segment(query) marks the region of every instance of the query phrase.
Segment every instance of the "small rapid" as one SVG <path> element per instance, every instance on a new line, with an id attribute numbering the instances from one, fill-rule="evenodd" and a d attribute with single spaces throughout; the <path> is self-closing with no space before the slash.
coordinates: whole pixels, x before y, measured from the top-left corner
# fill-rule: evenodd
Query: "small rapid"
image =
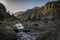
<path id="1" fill-rule="evenodd" d="M 15 26 L 18 30 L 17 37 L 19 38 L 16 40 L 35 40 L 35 37 L 31 35 L 31 34 L 28 29 L 27 31 L 21 23 L 17 23 L 16 25 L 15 23 Z"/>
<path id="2" fill-rule="evenodd" d="M 17 23 L 16 25 L 15 23 L 15 27 L 18 29 L 17 36 L 18 39 L 16 40 L 36 40 L 38 38 L 41 40 L 45 40 L 48 36 L 48 38 L 52 36 L 55 37 L 53 39 L 57 38 L 55 36 L 57 33 L 56 29 L 51 29 L 39 32 L 32 32 L 32 33 L 28 30 L 24 28 L 24 27 L 21 23 Z"/>

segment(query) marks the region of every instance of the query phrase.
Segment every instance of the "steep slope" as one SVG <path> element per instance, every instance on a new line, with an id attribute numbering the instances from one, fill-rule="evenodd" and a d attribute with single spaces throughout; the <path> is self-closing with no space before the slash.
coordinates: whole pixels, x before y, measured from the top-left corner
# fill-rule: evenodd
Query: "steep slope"
<path id="1" fill-rule="evenodd" d="M 13 22 L 12 20 L 14 19 L 13 16 L 11 16 L 9 12 L 7 12 L 5 7 L 1 2 L 0 4 L 0 40 L 17 40 L 16 33 L 11 29 Z"/>
<path id="2" fill-rule="evenodd" d="M 15 16 L 19 16 L 19 15 L 23 14 L 23 11 L 21 11 L 14 13 Z"/>
<path id="3" fill-rule="evenodd" d="M 42 8 L 38 7 L 34 7 L 34 8 L 26 10 L 23 14 L 20 15 L 20 19 L 25 20 L 30 20 L 41 19 L 39 18 L 41 14 L 42 16 Z M 38 16 L 39 13 L 40 14 L 39 17 L 35 17 Z"/>
<path id="4" fill-rule="evenodd" d="M 43 18 L 43 17 L 48 19 L 52 19 L 56 18 L 60 19 L 59 15 L 60 17 L 60 4 L 59 6 L 60 2 L 60 1 L 52 1 L 54 2 L 50 2 L 46 3 L 43 7 L 35 7 L 31 9 L 26 10 L 24 13 L 19 16 L 20 20 L 37 20 Z"/>

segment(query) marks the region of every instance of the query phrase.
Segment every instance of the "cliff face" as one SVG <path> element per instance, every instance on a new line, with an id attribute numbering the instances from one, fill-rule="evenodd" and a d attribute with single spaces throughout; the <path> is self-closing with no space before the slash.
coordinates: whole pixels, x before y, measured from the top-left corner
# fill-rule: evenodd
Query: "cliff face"
<path id="1" fill-rule="evenodd" d="M 10 15 L 9 11 L 7 12 L 5 7 L 1 2 L 0 5 L 0 20 L 6 20 L 4 21 L 8 20 L 12 19 L 10 20 L 14 19 L 13 15 Z"/>
<path id="2" fill-rule="evenodd" d="M 6 11 L 6 10 L 5 6 L 1 3 L 0 4 L 0 12 L 4 11 L 5 13 Z"/>
<path id="3" fill-rule="evenodd" d="M 31 9 L 27 10 L 22 14 L 21 13 L 20 19 L 25 20 L 29 20 L 27 19 L 32 20 L 37 20 L 43 18 L 41 17 L 45 17 L 49 19 L 57 18 L 60 19 L 59 15 L 60 17 L 60 1 L 52 1 L 54 2 L 50 2 L 46 3 L 43 7 L 35 7 Z"/>
<path id="4" fill-rule="evenodd" d="M 59 17 L 60 15 L 60 4 L 59 6 L 60 2 L 60 1 L 57 1 L 53 2 L 49 2 L 45 5 L 43 10 L 43 14 L 48 17 L 49 15 L 51 17 L 52 16 L 60 19 Z"/>
<path id="5" fill-rule="evenodd" d="M 4 5 L 0 3 L 0 19 L 2 17 L 6 17 L 6 15 L 5 12 L 6 14 L 6 9 Z"/>
<path id="6" fill-rule="evenodd" d="M 54 10 L 55 8 L 55 10 L 59 9 L 60 11 L 60 4 L 59 6 L 60 2 L 60 1 L 56 1 L 54 2 L 49 2 L 44 6 L 44 10 L 48 11 L 49 10 Z"/>

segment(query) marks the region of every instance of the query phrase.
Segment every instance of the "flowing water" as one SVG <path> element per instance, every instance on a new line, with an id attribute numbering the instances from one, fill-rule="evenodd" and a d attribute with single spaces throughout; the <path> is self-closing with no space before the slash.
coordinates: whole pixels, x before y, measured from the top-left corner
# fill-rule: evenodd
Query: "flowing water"
<path id="1" fill-rule="evenodd" d="M 40 33 L 36 32 L 30 33 L 28 30 L 27 31 L 21 23 L 17 23 L 19 24 L 15 24 L 15 27 L 19 30 L 17 34 L 18 39 L 16 40 L 36 40 L 36 38 L 40 36 L 42 39 L 44 35 L 45 39 L 46 37 L 46 33 L 48 36 L 51 32 L 52 34 L 52 31 L 44 31 Z"/>
<path id="2" fill-rule="evenodd" d="M 28 32 L 25 28 L 24 30 L 24 26 L 20 23 L 16 24 L 15 25 L 18 30 L 19 30 L 17 34 L 18 40 L 35 40 L 36 37 L 32 35 L 36 34 L 37 33 L 32 33 Z"/>

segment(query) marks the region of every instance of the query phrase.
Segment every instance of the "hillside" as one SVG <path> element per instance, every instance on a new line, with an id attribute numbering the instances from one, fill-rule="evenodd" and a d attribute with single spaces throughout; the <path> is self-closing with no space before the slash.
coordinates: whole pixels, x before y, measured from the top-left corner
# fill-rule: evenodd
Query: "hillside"
<path id="1" fill-rule="evenodd" d="M 0 40 L 17 40 L 16 34 L 12 27 L 13 27 L 13 23 L 14 25 L 13 21 L 16 21 L 16 19 L 14 15 L 10 15 L 9 11 L 7 12 L 5 7 L 1 2 L 0 5 Z M 12 37 L 13 37 L 13 38 L 12 39 Z"/>
<path id="2" fill-rule="evenodd" d="M 35 24 L 37 24 L 37 26 L 41 27 L 44 24 L 44 25 L 47 25 L 48 24 L 49 25 L 50 22 L 54 23 L 55 21 L 60 20 L 60 5 L 59 4 L 60 4 L 60 1 L 52 1 L 52 2 L 49 2 L 45 4 L 43 7 L 34 7 L 34 8 L 26 10 L 23 14 L 20 15 L 19 18 L 20 20 L 24 24 L 25 27 L 27 27 L 27 28 L 30 27 L 29 30 L 31 27 L 35 26 Z M 48 23 L 46 24 L 46 23 Z M 59 21 L 60 22 L 60 21 Z M 44 26 L 43 26 L 44 27 Z M 49 27 L 49 26 L 48 27 Z"/>
<path id="3" fill-rule="evenodd" d="M 26 10 L 24 13 L 19 16 L 20 21 L 23 20 L 21 21 L 25 21 L 28 20 L 26 21 L 33 20 L 39 20 L 44 17 L 45 18 L 53 20 L 53 18 L 57 18 L 60 19 L 59 15 L 60 17 L 60 4 L 59 6 L 60 2 L 60 1 L 52 1 L 54 2 L 50 2 L 46 3 L 43 7 L 35 7 L 31 9 Z"/>
<path id="4" fill-rule="evenodd" d="M 14 25 L 19 22 L 20 24 L 20 22 L 24 25 L 25 29 L 28 29 L 32 34 L 33 32 L 36 33 L 34 32 L 40 33 L 39 38 L 38 36 L 36 40 L 60 40 L 60 1 L 53 1 L 51 2 L 46 3 L 43 7 L 35 7 L 31 9 L 29 9 L 24 12 L 20 11 L 22 12 L 17 12 L 14 14 L 10 15 L 10 14 L 9 10 L 7 13 L 5 6 L 1 3 L 0 4 L 0 40 L 17 40 L 16 34 L 14 30 Z M 16 31 L 17 31 L 17 30 L 15 27 Z"/>
<path id="5" fill-rule="evenodd" d="M 37 15 L 39 11 L 42 11 L 42 8 L 39 7 L 35 7 L 31 9 L 26 10 L 25 12 L 23 12 L 23 14 L 20 14 L 19 19 L 21 19 L 23 21 L 23 20 L 30 20 L 30 19 L 34 19 L 34 16 L 39 16 Z M 43 14 L 40 12 L 40 14 Z M 39 17 L 37 19 L 39 19 Z M 41 15 L 42 16 L 42 15 Z"/>
<path id="6" fill-rule="evenodd" d="M 60 1 L 52 1 L 54 2 L 50 2 L 46 3 L 43 7 L 37 7 L 30 9 L 26 11 L 22 14 L 21 13 L 20 20 L 23 24 L 25 27 L 26 28 L 30 30 L 32 32 L 41 32 L 39 33 L 46 31 L 50 31 L 53 32 L 48 35 L 47 33 L 45 37 L 44 35 L 46 34 L 42 35 L 44 34 L 40 34 L 40 37 L 37 38 L 37 40 L 52 40 L 50 39 L 55 40 L 60 40 L 60 28 L 59 30 L 60 26 Z M 50 36 L 49 37 L 49 35 L 50 35 Z M 46 39 L 46 37 L 47 37 L 47 38 Z"/>
<path id="7" fill-rule="evenodd" d="M 18 16 L 24 13 L 23 11 L 20 11 L 13 14 L 16 16 Z"/>
<path id="8" fill-rule="evenodd" d="M 0 25 L 8 24 L 8 22 L 11 23 L 14 21 L 18 20 L 17 19 L 13 14 L 11 16 L 9 10 L 8 13 L 5 7 L 1 2 L 0 4 Z"/>

